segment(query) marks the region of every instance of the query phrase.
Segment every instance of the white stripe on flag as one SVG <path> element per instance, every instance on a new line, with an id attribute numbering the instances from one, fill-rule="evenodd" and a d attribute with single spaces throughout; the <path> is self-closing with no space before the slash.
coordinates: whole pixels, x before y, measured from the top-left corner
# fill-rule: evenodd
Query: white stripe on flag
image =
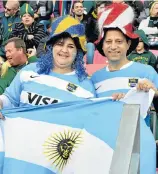
<path id="1" fill-rule="evenodd" d="M 44 154 L 44 150 L 47 151 L 51 147 L 55 145 L 55 139 L 53 139 L 53 136 L 58 139 L 62 139 L 61 133 L 64 136 L 70 137 L 71 132 L 77 131 L 81 133 L 80 138 L 76 141 L 79 141 L 75 145 L 69 159 L 63 169 L 61 174 L 68 174 L 72 173 L 79 174 L 97 174 L 95 173 L 104 174 L 109 174 L 109 170 L 113 154 L 113 149 L 104 142 L 98 138 L 89 133 L 83 129 L 72 128 L 67 126 L 52 124 L 39 121 L 35 121 L 21 118 L 6 118 L 4 125 L 5 133 L 5 147 L 6 151 L 5 153 L 5 157 L 12 158 L 25 161 L 31 163 L 39 165 L 52 170 L 54 173 L 58 170 L 53 166 L 51 166 L 52 162 L 55 164 L 52 160 L 50 161 L 46 158 L 46 154 Z M 66 136 L 66 132 L 70 132 L 67 134 Z M 44 142 L 49 141 L 46 143 Z"/>

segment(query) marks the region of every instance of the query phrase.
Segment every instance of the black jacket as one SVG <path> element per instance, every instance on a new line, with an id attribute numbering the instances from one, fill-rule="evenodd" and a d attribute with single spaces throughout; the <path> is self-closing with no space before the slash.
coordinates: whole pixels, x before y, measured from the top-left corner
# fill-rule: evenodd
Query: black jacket
<path id="1" fill-rule="evenodd" d="M 13 30 L 10 35 L 10 38 L 14 37 L 18 37 L 24 40 L 26 45 L 27 50 L 29 48 L 33 48 L 34 45 L 37 49 L 37 47 L 39 44 L 40 40 L 46 36 L 46 33 L 45 33 L 43 24 L 42 24 L 35 22 L 27 29 L 26 29 L 23 23 L 17 23 L 15 24 L 15 28 Z M 28 39 L 28 35 L 33 35 L 34 37 L 34 38 L 30 40 Z"/>
<path id="2" fill-rule="evenodd" d="M 97 22 L 98 18 L 97 20 L 97 14 L 96 14 L 94 9 L 91 9 L 88 15 L 87 16 L 87 22 L 85 28 L 85 32 L 87 40 L 87 42 L 91 42 L 93 43 L 98 39 L 99 33 Z"/>

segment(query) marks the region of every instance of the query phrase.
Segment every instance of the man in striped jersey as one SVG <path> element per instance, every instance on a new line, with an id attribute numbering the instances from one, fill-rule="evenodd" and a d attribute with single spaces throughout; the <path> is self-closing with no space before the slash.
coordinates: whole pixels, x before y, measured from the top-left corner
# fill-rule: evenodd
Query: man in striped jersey
<path id="1" fill-rule="evenodd" d="M 119 93 L 120 96 L 122 92 L 125 93 L 132 88 L 137 86 L 138 89 L 142 90 L 147 91 L 151 88 L 155 90 L 157 96 L 158 80 L 158 76 L 155 70 L 150 66 L 130 61 L 127 59 L 127 55 L 133 50 L 134 50 L 138 43 L 138 36 L 132 32 L 132 28 L 130 31 L 132 21 L 134 16 L 131 8 L 127 5 L 119 6 L 120 11 L 117 10 L 118 14 L 116 14 L 115 7 L 107 9 L 99 15 L 98 23 L 99 25 L 101 36 L 97 44 L 97 48 L 100 53 L 108 58 L 109 63 L 108 67 L 104 68 L 97 72 L 92 76 L 92 80 L 94 84 L 96 89 L 97 95 L 99 97 L 111 96 L 115 93 Z M 112 20 L 111 15 L 114 15 Z M 126 17 L 128 14 L 129 18 Z"/>
<path id="2" fill-rule="evenodd" d="M 129 61 L 127 58 L 127 54 L 134 50 L 138 43 L 138 36 L 128 29 L 130 27 L 129 18 L 133 15 L 129 13 L 130 9 L 129 6 L 121 6 L 121 4 L 118 4 L 117 9 L 113 5 L 113 8 L 110 8 L 100 14 L 98 23 L 100 24 L 101 37 L 98 43 L 97 48 L 101 54 L 107 57 L 109 62 L 108 66 L 102 69 L 97 72 L 92 76 L 92 80 L 94 84 L 96 89 L 97 97 L 102 97 L 111 96 L 115 93 L 115 99 L 123 97 L 122 93 L 126 93 L 134 87 L 136 87 L 141 90 L 145 91 L 149 91 L 151 88 L 155 90 L 157 96 L 158 80 L 158 76 L 155 70 L 149 65 L 145 65 L 140 63 Z M 144 169 L 148 168 L 150 170 L 156 171 L 156 164 L 150 165 L 150 161 L 148 156 L 152 156 L 151 158 L 156 161 L 155 158 L 156 154 L 152 154 L 150 149 L 148 147 L 156 142 L 149 128 L 149 134 L 145 137 L 141 143 L 140 150 L 140 169 Z M 135 98 L 131 103 L 141 104 L 141 110 L 144 109 L 141 101 L 137 102 Z M 142 138 L 143 133 L 144 132 L 140 131 L 140 137 Z M 143 174 L 143 170 L 140 170 L 140 174 Z M 155 148 L 153 145 L 153 149 L 157 148 L 155 143 Z M 119 17 L 124 15 L 123 19 Z M 113 21 L 114 17 L 117 19 Z M 122 13 L 120 15 L 116 13 Z M 146 117 L 146 121 L 149 117 Z M 109 20 L 113 20 L 112 22 Z"/>

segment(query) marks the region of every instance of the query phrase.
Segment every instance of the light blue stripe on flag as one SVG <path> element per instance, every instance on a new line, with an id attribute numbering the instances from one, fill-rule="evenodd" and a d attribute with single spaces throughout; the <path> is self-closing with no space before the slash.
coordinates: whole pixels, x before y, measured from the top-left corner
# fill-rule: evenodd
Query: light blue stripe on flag
<path id="1" fill-rule="evenodd" d="M 4 154 L 4 147 L 3 134 L 2 129 L 3 131 L 3 122 L 4 121 L 0 120 L 0 174 L 2 174 L 3 170 Z"/>
<path id="2" fill-rule="evenodd" d="M 140 119 L 140 174 L 155 174 L 156 172 L 156 145 L 155 140 L 152 133 L 150 129 L 146 124 L 142 117 Z"/>
<path id="3" fill-rule="evenodd" d="M 0 174 L 4 173 L 3 172 L 3 168 L 4 156 L 4 152 L 0 152 Z"/>
<path id="4" fill-rule="evenodd" d="M 29 163 L 27 162 L 14 159 L 6 158 L 5 160 L 5 164 L 3 164 L 7 167 L 5 167 L 3 173 L 10 174 L 40 174 L 38 173 L 42 174 L 40 173 L 45 174 L 56 174 L 54 173 L 50 170 L 38 165 Z"/>

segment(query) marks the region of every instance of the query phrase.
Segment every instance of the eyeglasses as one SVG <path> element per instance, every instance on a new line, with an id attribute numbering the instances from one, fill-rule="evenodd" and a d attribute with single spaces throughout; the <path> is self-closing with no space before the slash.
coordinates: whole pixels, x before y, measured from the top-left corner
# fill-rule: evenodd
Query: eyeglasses
<path id="1" fill-rule="evenodd" d="M 4 8 L 8 11 L 9 11 L 13 10 L 6 7 Z"/>

